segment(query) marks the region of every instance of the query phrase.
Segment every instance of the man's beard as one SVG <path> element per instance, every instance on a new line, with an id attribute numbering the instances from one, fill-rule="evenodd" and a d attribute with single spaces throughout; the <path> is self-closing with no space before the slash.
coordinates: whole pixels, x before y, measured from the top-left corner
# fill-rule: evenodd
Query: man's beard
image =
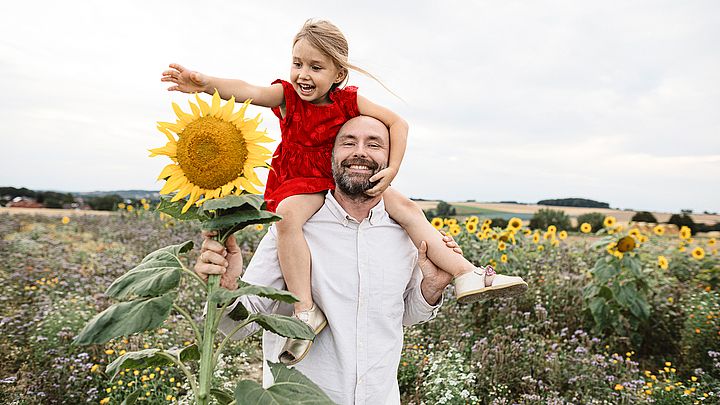
<path id="1" fill-rule="evenodd" d="M 345 194 L 354 199 L 370 199 L 371 197 L 364 193 L 376 185 L 377 181 L 371 182 L 369 179 L 375 174 L 388 166 L 386 165 L 381 165 L 369 159 L 353 158 L 346 159 L 342 162 L 337 162 L 333 155 L 332 164 L 332 171 L 334 180 L 337 188 Z M 367 166 L 371 171 L 371 173 L 365 174 L 351 174 L 347 172 L 351 165 L 360 165 Z"/>

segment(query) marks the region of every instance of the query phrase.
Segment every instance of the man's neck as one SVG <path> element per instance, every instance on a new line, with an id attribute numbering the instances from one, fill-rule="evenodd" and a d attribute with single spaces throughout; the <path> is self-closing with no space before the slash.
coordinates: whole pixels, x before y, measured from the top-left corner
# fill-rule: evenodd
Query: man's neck
<path id="1" fill-rule="evenodd" d="M 340 190 L 337 189 L 333 191 L 333 196 L 338 203 L 348 214 L 359 222 L 368 217 L 371 209 L 377 205 L 381 199 L 381 196 L 373 197 L 364 196 L 358 197 L 350 196 L 344 193 Z"/>

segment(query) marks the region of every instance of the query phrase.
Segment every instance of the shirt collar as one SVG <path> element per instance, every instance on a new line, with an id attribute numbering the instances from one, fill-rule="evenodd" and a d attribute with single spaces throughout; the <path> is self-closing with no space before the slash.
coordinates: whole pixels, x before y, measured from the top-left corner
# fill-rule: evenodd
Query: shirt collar
<path id="1" fill-rule="evenodd" d="M 346 227 L 350 221 L 357 221 L 348 214 L 334 197 L 331 191 L 329 190 L 326 195 L 326 200 L 325 204 L 336 219 Z M 370 209 L 368 220 L 372 226 L 377 225 L 382 218 L 387 215 L 384 206 L 384 200 L 381 198 L 379 202 L 374 207 Z"/>

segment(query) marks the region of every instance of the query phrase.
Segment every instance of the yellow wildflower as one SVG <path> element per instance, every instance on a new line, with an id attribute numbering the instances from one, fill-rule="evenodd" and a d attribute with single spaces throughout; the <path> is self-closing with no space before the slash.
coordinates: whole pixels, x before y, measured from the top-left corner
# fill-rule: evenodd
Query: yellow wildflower
<path id="1" fill-rule="evenodd" d="M 624 388 L 624 386 L 623 385 L 618 383 L 618 384 L 615 385 L 614 390 L 619 391 L 623 390 Z"/>
<path id="2" fill-rule="evenodd" d="M 264 225 L 262 224 L 256 224 L 254 227 L 255 230 L 258 231 L 262 231 L 264 229 Z"/>
<path id="3" fill-rule="evenodd" d="M 500 259 L 501 262 L 503 263 L 507 263 L 508 259 L 508 258 L 507 254 L 503 254 Z"/>
<path id="4" fill-rule="evenodd" d="M 504 251 L 506 248 L 506 246 L 505 242 L 501 241 L 499 243 L 498 241 L 497 249 L 500 251 Z"/>
<path id="5" fill-rule="evenodd" d="M 697 260 L 700 260 L 704 258 L 705 257 L 705 253 L 704 249 L 700 247 L 696 247 L 691 253 L 693 258 Z"/>
<path id="6" fill-rule="evenodd" d="M 680 231 L 679 235 L 681 239 L 685 239 L 686 240 L 691 238 L 691 235 L 692 233 L 690 228 L 686 226 L 682 226 L 680 230 Z"/>
<path id="7" fill-rule="evenodd" d="M 564 230 L 559 232 L 558 237 L 560 240 L 564 240 L 566 239 L 568 235 L 567 231 Z"/>
<path id="8" fill-rule="evenodd" d="M 507 228 L 511 230 L 516 231 L 520 229 L 522 227 L 523 223 L 521 219 L 516 217 L 512 217 L 508 223 Z"/>
<path id="9" fill-rule="evenodd" d="M 603 223 L 606 228 L 610 228 L 614 226 L 616 222 L 616 218 L 612 216 L 606 216 Z"/>
<path id="10" fill-rule="evenodd" d="M 663 257 L 662 255 L 657 257 L 657 263 L 659 267 L 663 270 L 667 270 L 669 266 L 669 264 L 668 260 L 664 255 Z"/>
<path id="11" fill-rule="evenodd" d="M 591 232 L 592 228 L 592 226 L 588 223 L 583 223 L 580 227 L 581 232 L 586 234 Z"/>
<path id="12" fill-rule="evenodd" d="M 658 225 L 653 228 L 653 232 L 657 235 L 660 236 L 664 235 L 665 231 L 665 229 L 662 225 Z"/>
<path id="13" fill-rule="evenodd" d="M 70 222 L 70 218 L 66 216 L 64 216 L 61 221 L 64 224 L 68 224 Z"/>
<path id="14" fill-rule="evenodd" d="M 557 229 L 558 228 L 554 225 L 550 225 L 549 227 L 548 225 L 547 232 L 551 234 L 552 234 L 556 233 Z"/>

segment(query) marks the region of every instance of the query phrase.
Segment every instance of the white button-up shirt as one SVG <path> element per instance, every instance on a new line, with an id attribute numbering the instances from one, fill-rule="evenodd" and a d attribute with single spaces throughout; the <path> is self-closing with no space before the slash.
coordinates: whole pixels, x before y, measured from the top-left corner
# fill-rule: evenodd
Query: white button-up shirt
<path id="1" fill-rule="evenodd" d="M 371 211 L 368 217 L 359 222 L 350 216 L 328 191 L 324 205 L 304 226 L 304 233 L 312 254 L 312 293 L 314 301 L 326 315 L 329 324 L 316 337 L 306 357 L 295 367 L 324 390 L 331 399 L 340 404 L 400 404 L 397 371 L 403 345 L 403 325 L 412 325 L 433 319 L 439 307 L 428 304 L 421 293 L 422 274 L 417 264 L 417 250 L 403 228 L 389 217 L 381 200 Z M 275 228 L 271 227 L 260 243 L 242 279 L 248 283 L 284 289 L 285 285 L 277 257 Z M 285 338 L 266 331 L 263 335 L 264 374 L 262 383 L 266 388 L 272 384 L 272 376 L 264 360 L 277 361 Z M 238 298 L 251 312 L 292 314 L 292 305 L 252 296 Z M 225 315 L 219 325 L 220 332 L 229 333 L 237 323 Z M 257 330 L 258 325 L 252 324 L 233 337 L 239 339 Z"/>

